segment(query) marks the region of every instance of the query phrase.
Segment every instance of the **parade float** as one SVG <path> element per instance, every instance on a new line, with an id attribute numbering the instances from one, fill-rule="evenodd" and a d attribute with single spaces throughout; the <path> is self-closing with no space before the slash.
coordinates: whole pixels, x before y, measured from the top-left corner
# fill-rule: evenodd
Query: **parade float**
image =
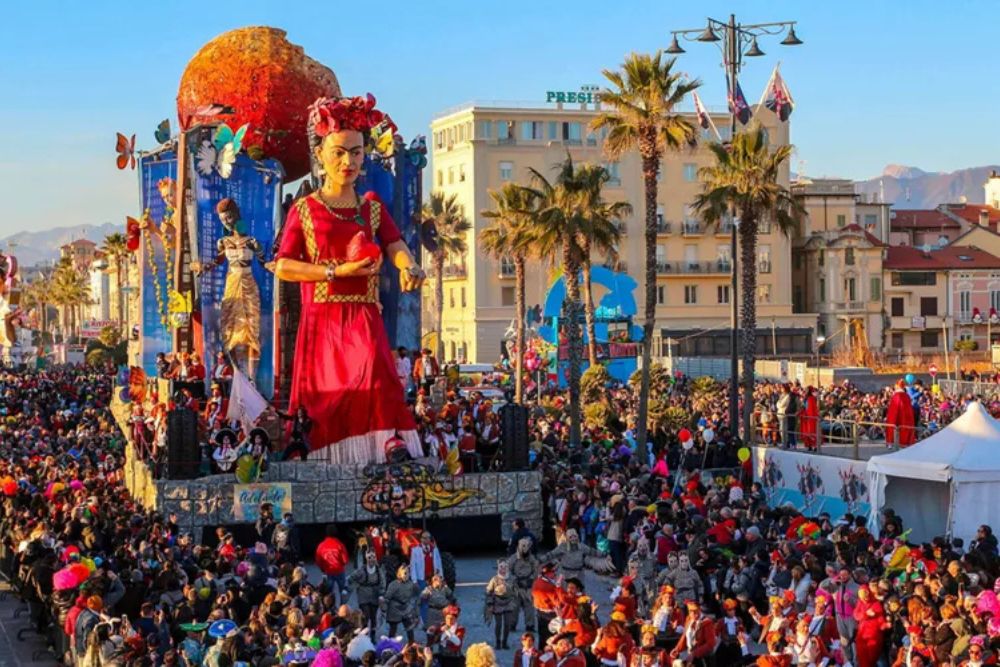
<path id="1" fill-rule="evenodd" d="M 130 441 L 124 474 L 131 493 L 146 506 L 175 515 L 183 529 L 255 522 L 262 501 L 294 514 L 298 524 L 376 522 L 398 512 L 421 519 L 498 516 L 505 531 L 516 516 L 541 529 L 540 479 L 529 471 L 480 472 L 457 476 L 416 459 L 421 449 L 407 412 L 400 423 L 376 424 L 304 447 L 310 460 L 283 461 L 282 450 L 296 436 L 295 408 L 307 408 L 320 423 L 311 433 L 326 434 L 403 396 L 392 372 L 392 387 L 367 378 L 383 376 L 389 346 L 420 347 L 420 246 L 434 235 L 420 226 L 421 181 L 427 150 L 422 136 L 406 143 L 372 97 L 343 97 L 335 73 L 287 40 L 284 30 L 251 26 L 227 32 L 204 45 L 186 66 L 178 89 L 176 126 L 167 118 L 154 130 L 155 148 L 136 150 L 136 134 L 116 136 L 117 167 L 139 172 L 140 210 L 127 219 L 128 245 L 139 263 L 141 319 L 129 349 L 130 368 L 121 370 L 113 412 Z M 349 146 L 328 146 L 329 135 L 357 136 L 365 151 L 344 190 L 355 197 L 351 216 L 322 199 L 334 179 L 330 151 L 347 154 Z M 216 362 L 231 367 L 223 392 L 211 383 L 155 379 L 166 355 L 198 355 L 212 379 Z M 345 258 L 336 254 L 339 242 L 324 236 L 343 218 L 365 237 L 348 244 Z M 315 326 L 325 326 L 331 308 L 338 318 L 364 319 L 364 331 L 336 330 L 316 339 Z M 348 272 L 371 247 L 387 259 L 363 280 Z M 346 403 L 340 397 L 355 376 L 366 378 L 365 400 Z M 363 338 L 349 346 L 339 344 L 347 334 Z M 351 281 L 360 281 L 362 291 L 350 294 Z"/>

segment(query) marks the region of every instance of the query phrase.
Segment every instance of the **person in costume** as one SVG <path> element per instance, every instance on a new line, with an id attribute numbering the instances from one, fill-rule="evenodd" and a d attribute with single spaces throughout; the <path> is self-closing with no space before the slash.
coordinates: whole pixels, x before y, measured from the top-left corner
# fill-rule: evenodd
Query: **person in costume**
<path id="1" fill-rule="evenodd" d="M 890 400 L 886 415 L 886 444 L 888 448 L 896 445 L 903 447 L 911 445 L 915 442 L 914 416 L 911 399 L 906 391 L 906 384 L 904 380 L 899 380 Z"/>
<path id="2" fill-rule="evenodd" d="M 238 451 L 236 447 L 236 435 L 231 429 L 225 428 L 217 432 L 214 439 L 216 446 L 213 452 L 212 457 L 218 473 L 226 473 L 231 471 L 238 457 Z"/>
<path id="3" fill-rule="evenodd" d="M 561 602 L 563 593 L 560 581 L 556 580 L 556 565 L 552 563 L 546 563 L 541 566 L 539 575 L 533 583 L 531 591 L 534 610 L 537 621 L 537 629 L 539 636 L 539 642 L 544 645 L 551 633 L 550 624 L 557 616 Z"/>
<path id="4" fill-rule="evenodd" d="M 371 129 L 385 118 L 375 107 L 375 99 L 370 94 L 365 98 L 318 99 L 309 110 L 309 134 L 314 156 L 325 174 L 321 189 L 295 202 L 286 220 L 277 257 L 276 274 L 282 280 L 301 283 L 302 303 L 290 396 L 290 410 L 305 406 L 316 423 L 310 436 L 311 457 L 345 465 L 385 461 L 384 443 L 397 434 L 405 441 L 410 455 L 417 459 L 423 455 L 415 423 L 397 376 L 378 300 L 378 287 L 383 257 L 399 270 L 402 291 L 418 290 L 426 277 L 415 261 L 383 202 L 373 192 L 360 196 L 354 187 L 364 161 L 365 143 Z"/>
<path id="5" fill-rule="evenodd" d="M 553 637 L 552 648 L 555 658 L 555 667 L 586 667 L 586 659 L 584 653 L 580 649 L 575 646 L 575 638 L 572 632 L 563 632 Z"/>
<path id="6" fill-rule="evenodd" d="M 508 637 L 518 617 L 518 595 L 515 583 L 510 576 L 508 561 L 500 560 L 497 565 L 497 573 L 489 581 L 486 588 L 486 609 L 484 615 L 485 621 L 494 623 L 495 643 L 495 649 L 508 649 Z"/>
<path id="7" fill-rule="evenodd" d="M 444 622 L 441 627 L 438 645 L 438 660 L 441 667 L 461 667 L 464 663 L 462 651 L 466 631 L 458 622 L 460 611 L 458 605 L 450 605 L 444 609 Z"/>
<path id="8" fill-rule="evenodd" d="M 533 540 L 529 537 L 523 537 L 517 541 L 515 553 L 508 560 L 508 568 L 513 578 L 516 589 L 519 611 L 523 616 L 525 630 L 533 631 L 535 626 L 535 610 L 531 592 L 532 586 L 538 573 L 539 563 L 532 553 Z M 516 616 L 513 625 L 518 625 Z"/>
<path id="9" fill-rule="evenodd" d="M 210 262 L 191 261 L 191 270 L 197 275 L 213 270 L 226 262 L 228 265 L 221 307 L 220 325 L 223 347 L 243 373 L 253 381 L 260 356 L 261 305 L 259 288 L 252 272 L 252 264 L 255 257 L 267 270 L 273 270 L 273 265 L 265 260 L 262 245 L 254 238 L 246 234 L 238 205 L 232 198 L 223 198 L 215 208 L 227 233 L 217 241 L 217 256 Z"/>
<path id="10" fill-rule="evenodd" d="M 538 667 L 540 654 L 539 650 L 536 648 L 534 635 L 530 632 L 526 632 L 521 635 L 520 647 L 515 650 L 512 667 Z"/>
<path id="11" fill-rule="evenodd" d="M 814 388 L 810 385 L 806 390 L 803 402 L 803 408 L 800 417 L 803 444 L 807 450 L 816 450 L 818 446 L 820 437 L 818 404 Z"/>
<path id="12" fill-rule="evenodd" d="M 685 603 L 687 614 L 679 641 L 670 654 L 671 660 L 680 660 L 687 664 L 703 666 L 710 664 L 710 660 L 716 649 L 716 627 L 714 622 L 702 614 L 701 604 L 694 600 L 687 600 Z"/>

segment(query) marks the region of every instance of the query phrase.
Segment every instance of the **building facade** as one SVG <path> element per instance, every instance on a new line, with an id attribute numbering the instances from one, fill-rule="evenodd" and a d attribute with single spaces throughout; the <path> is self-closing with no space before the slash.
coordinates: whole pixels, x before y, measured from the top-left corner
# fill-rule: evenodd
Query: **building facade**
<path id="1" fill-rule="evenodd" d="M 826 339 L 824 351 L 831 352 L 843 348 L 880 349 L 883 345 L 883 262 L 890 204 L 866 201 L 856 194 L 853 181 L 841 179 L 803 179 L 792 183 L 792 192 L 808 214 L 793 239 L 792 260 L 792 298 L 795 312 L 816 314 L 817 333 Z"/>
<path id="2" fill-rule="evenodd" d="M 478 247 L 478 234 L 492 223 L 480 214 L 491 206 L 489 191 L 498 189 L 508 182 L 530 184 L 532 168 L 554 179 L 553 167 L 569 154 L 578 163 L 602 164 L 612 175 L 604 194 L 605 201 L 628 201 L 635 211 L 623 224 L 619 267 L 639 282 L 635 298 L 642 304 L 644 285 L 644 193 L 639 155 L 629 154 L 617 162 L 608 161 L 602 150 L 602 137 L 587 128 L 600 109 L 592 102 L 569 106 L 560 104 L 530 108 L 469 104 L 441 114 L 431 123 L 431 188 L 447 195 L 455 194 L 472 226 L 466 256 L 449 258 L 444 273 L 444 312 L 441 328 L 446 358 L 480 362 L 495 362 L 514 315 L 514 276 L 511 264 L 485 256 Z M 695 148 L 665 155 L 661 167 L 657 205 L 657 320 L 653 343 L 654 355 L 666 355 L 668 343 L 675 354 L 724 355 L 729 354 L 730 292 L 730 226 L 708 227 L 698 220 L 691 206 L 701 189 L 697 171 L 714 161 L 705 143 L 712 138 L 706 130 Z M 764 221 L 758 243 L 758 312 L 760 353 L 810 354 L 815 315 L 792 312 L 791 239 Z M 542 303 L 553 279 L 556 258 L 529 261 L 526 300 L 529 307 Z M 766 109 L 758 115 L 772 145 L 788 144 L 789 128 Z M 425 285 L 423 321 L 428 345 L 437 329 L 433 279 Z M 719 130 L 728 129 L 728 115 L 714 117 Z M 594 302 L 601 300 L 601 288 L 595 287 Z M 598 265 L 606 259 L 595 255 L 593 262 Z M 787 167 L 781 178 L 788 185 Z"/>

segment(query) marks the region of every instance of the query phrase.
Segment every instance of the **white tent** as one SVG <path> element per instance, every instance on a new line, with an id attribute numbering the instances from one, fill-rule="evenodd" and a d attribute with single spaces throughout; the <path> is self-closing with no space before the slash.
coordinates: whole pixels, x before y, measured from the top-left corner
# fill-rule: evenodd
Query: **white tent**
<path id="1" fill-rule="evenodd" d="M 972 402 L 960 417 L 939 432 L 907 448 L 888 454 L 872 457 L 867 464 L 872 512 L 871 519 L 873 529 L 877 524 L 879 514 L 884 507 L 892 508 L 902 519 L 906 528 L 912 528 L 911 541 L 928 541 L 935 536 L 948 534 L 963 538 L 968 546 L 979 525 L 987 524 L 1000 529 L 1000 422 L 990 416 L 980 403 Z"/>

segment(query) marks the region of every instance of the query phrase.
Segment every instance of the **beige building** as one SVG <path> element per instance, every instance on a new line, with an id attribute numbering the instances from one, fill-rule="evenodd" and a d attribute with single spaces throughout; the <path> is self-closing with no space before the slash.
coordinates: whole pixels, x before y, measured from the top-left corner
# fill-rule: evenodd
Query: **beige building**
<path id="1" fill-rule="evenodd" d="M 792 191 L 806 210 L 807 218 L 795 236 L 792 258 L 792 298 L 795 312 L 814 313 L 818 316 L 817 333 L 826 337 L 824 351 L 829 352 L 846 347 L 854 350 L 858 346 L 877 349 L 883 347 L 883 261 L 890 218 L 889 204 L 868 201 L 856 194 L 853 181 L 841 179 L 803 179 L 792 184 Z"/>
<path id="2" fill-rule="evenodd" d="M 431 174 L 433 190 L 456 195 L 473 227 L 469 235 L 467 256 L 450 258 L 445 271 L 442 333 L 446 358 L 480 362 L 495 362 L 513 318 L 514 283 L 512 266 L 485 256 L 478 248 L 478 234 L 490 224 L 480 213 L 492 205 L 488 193 L 507 182 L 530 183 L 529 167 L 551 176 L 553 167 L 569 153 L 578 162 L 602 163 L 612 175 L 604 199 L 631 202 L 635 212 L 624 224 L 624 235 L 619 250 L 625 270 L 640 283 L 634 295 L 641 308 L 643 300 L 644 245 L 643 240 L 644 197 L 639 155 L 630 153 L 618 162 L 609 162 L 602 152 L 602 138 L 587 129 L 597 110 L 592 103 L 540 105 L 536 109 L 470 104 L 440 114 L 431 124 Z M 672 352 L 683 355 L 718 356 L 729 354 L 730 290 L 730 230 L 709 228 L 697 220 L 690 206 L 701 189 L 697 170 L 712 163 L 712 155 L 703 144 L 694 148 L 665 156 L 662 166 L 658 199 L 659 238 L 657 248 L 657 324 L 653 342 L 654 356 L 667 354 L 666 340 L 678 341 Z M 765 222 L 759 240 L 757 317 L 762 331 L 757 343 L 761 354 L 809 354 L 816 318 L 808 313 L 792 313 L 791 240 Z M 543 261 L 529 262 L 526 299 L 529 307 L 542 303 L 550 284 L 551 268 Z M 759 115 L 772 143 L 787 144 L 790 130 L 766 109 Z M 425 287 L 423 323 L 428 344 L 436 328 L 433 279 Z M 712 116 L 720 130 L 728 130 L 728 115 Z M 595 303 L 602 297 L 601 288 L 595 286 Z M 781 177 L 788 184 L 788 169 Z"/>

